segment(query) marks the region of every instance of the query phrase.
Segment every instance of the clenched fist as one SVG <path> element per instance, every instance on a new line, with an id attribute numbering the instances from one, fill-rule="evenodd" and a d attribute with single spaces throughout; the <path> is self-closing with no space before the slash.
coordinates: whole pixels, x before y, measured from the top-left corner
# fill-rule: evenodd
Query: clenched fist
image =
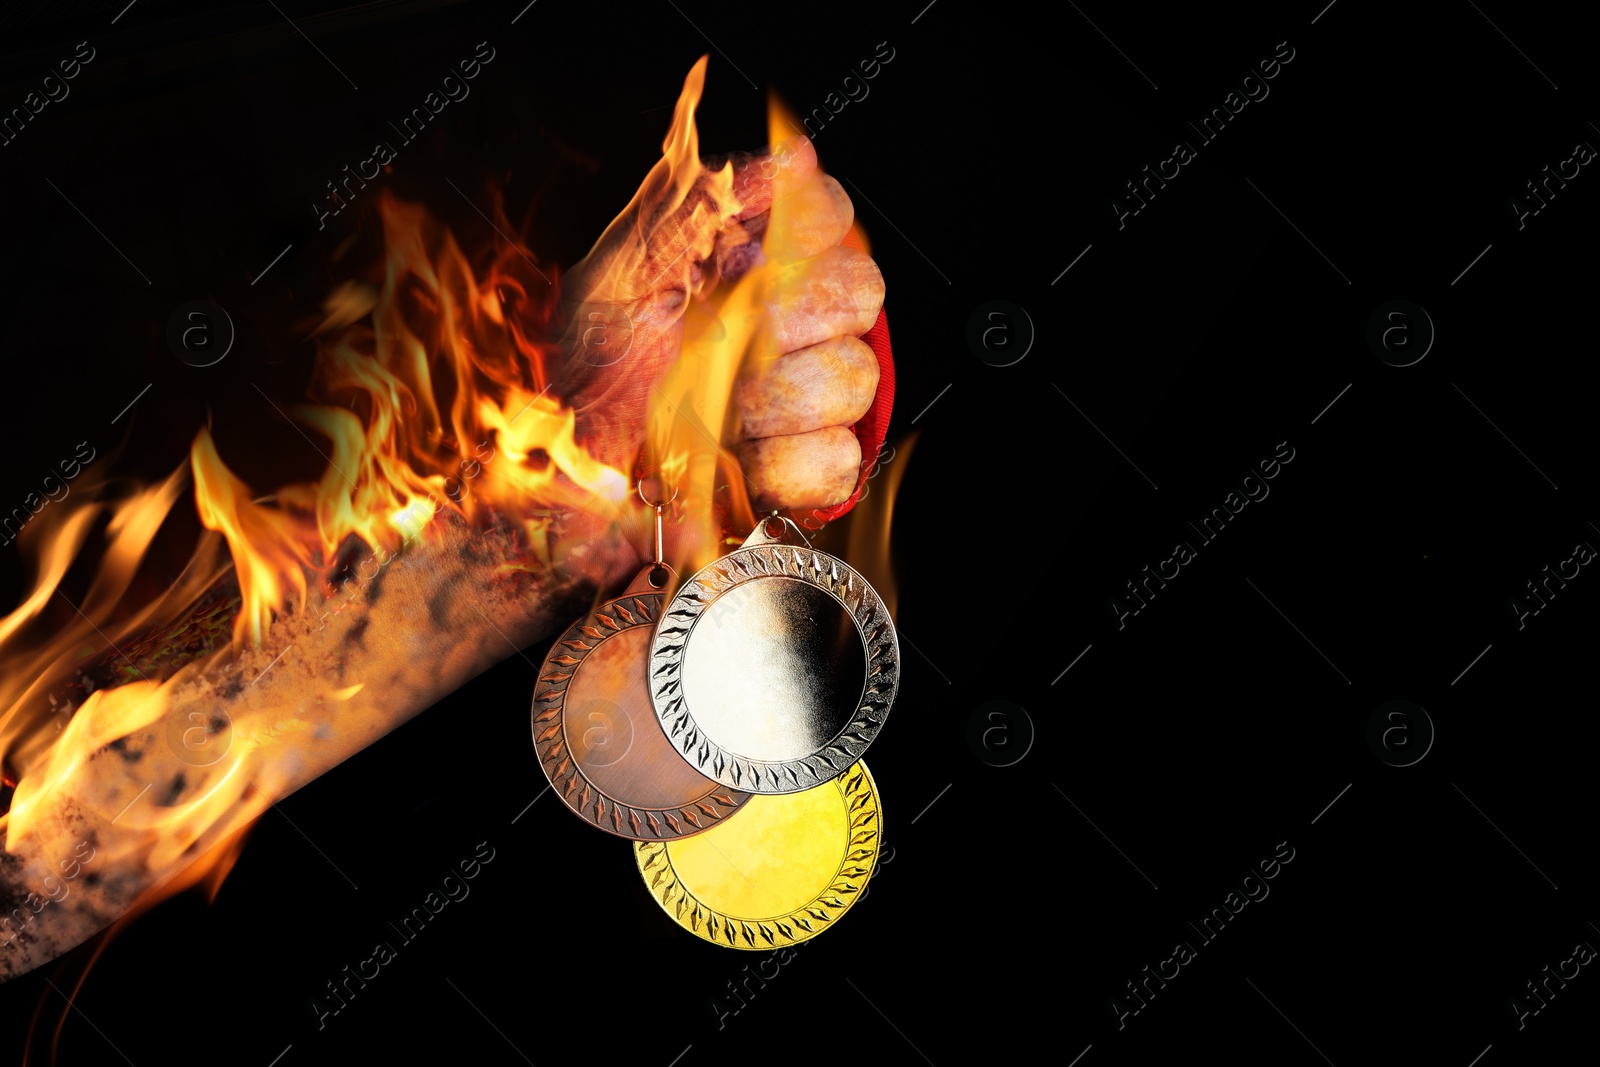
<path id="1" fill-rule="evenodd" d="M 688 300 L 706 297 L 765 264 L 767 282 L 761 289 L 759 322 L 731 397 L 724 442 L 740 458 L 756 509 L 827 507 L 851 496 L 863 457 L 850 427 L 870 409 L 878 382 L 878 364 L 871 348 L 858 338 L 873 326 L 884 298 L 883 278 L 868 254 L 842 245 L 854 222 L 851 201 L 836 180 L 821 172 L 810 141 L 803 138 L 769 150 L 706 162 L 686 183 L 681 162 L 675 175 L 673 141 L 632 201 L 564 280 L 562 303 L 564 369 L 554 382 L 558 396 L 575 410 L 590 453 L 615 467 L 628 470 L 643 440 L 651 394 L 679 357 Z M 698 98 L 705 59 L 691 71 L 680 111 Z M 695 148 L 692 119 L 680 113 L 673 133 Z M 731 188 L 717 174 L 730 160 L 734 168 Z"/>

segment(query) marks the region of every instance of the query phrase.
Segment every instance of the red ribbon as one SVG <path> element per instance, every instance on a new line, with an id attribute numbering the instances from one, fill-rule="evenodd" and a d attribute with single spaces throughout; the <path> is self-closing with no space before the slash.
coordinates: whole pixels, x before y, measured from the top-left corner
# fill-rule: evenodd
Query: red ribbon
<path id="1" fill-rule="evenodd" d="M 809 528 L 815 529 L 848 513 L 860 498 L 867 480 L 881 453 L 891 416 L 895 386 L 895 377 L 886 314 L 881 307 L 876 322 L 861 338 L 871 347 L 878 361 L 880 374 L 872 408 L 851 428 L 861 446 L 862 461 L 855 489 L 851 496 L 841 504 L 797 514 L 796 518 Z M 852 226 L 841 245 L 865 252 L 865 245 L 856 226 Z"/>
<path id="2" fill-rule="evenodd" d="M 881 454 L 891 416 L 895 387 L 895 376 L 886 313 L 881 309 L 873 328 L 861 337 L 872 349 L 878 361 L 880 374 L 872 408 L 851 428 L 861 446 L 862 461 L 855 490 L 847 500 L 831 507 L 811 510 L 796 516 L 810 528 L 818 528 L 821 524 L 836 520 L 849 512 L 860 498 L 868 477 Z"/>

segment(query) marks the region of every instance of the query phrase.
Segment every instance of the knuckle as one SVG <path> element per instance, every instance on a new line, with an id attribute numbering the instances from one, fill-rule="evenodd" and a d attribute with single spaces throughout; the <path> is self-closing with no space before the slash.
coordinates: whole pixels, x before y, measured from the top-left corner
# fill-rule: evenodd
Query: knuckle
<path id="1" fill-rule="evenodd" d="M 886 291 L 884 278 L 880 268 L 870 256 L 864 253 L 857 253 L 860 257 L 858 269 L 862 273 L 861 286 L 872 294 L 875 305 L 881 305 Z"/>
<path id="2" fill-rule="evenodd" d="M 831 196 L 834 202 L 836 212 L 845 222 L 847 227 L 854 218 L 853 202 L 842 185 L 830 175 L 823 175 L 822 180 L 824 187 Z"/>

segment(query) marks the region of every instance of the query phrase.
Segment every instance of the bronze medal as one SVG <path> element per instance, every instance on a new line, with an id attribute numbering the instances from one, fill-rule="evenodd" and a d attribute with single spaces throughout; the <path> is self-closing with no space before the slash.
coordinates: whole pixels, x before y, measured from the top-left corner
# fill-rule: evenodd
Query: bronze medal
<path id="1" fill-rule="evenodd" d="M 657 565 L 645 568 L 621 596 L 604 602 L 569 627 L 553 645 L 540 670 L 533 697 L 532 732 L 539 763 L 555 791 L 572 810 L 592 824 L 613 834 L 639 841 L 668 840 L 692 835 L 716 824 L 747 801 L 750 794 L 730 789 L 699 773 L 679 755 L 662 732 L 651 703 L 645 673 L 651 638 L 666 597 L 659 590 L 667 580 Z"/>
<path id="2" fill-rule="evenodd" d="M 804 941 L 831 927 L 862 894 L 876 865 L 883 833 L 876 787 L 864 763 L 857 762 L 831 781 L 807 791 L 754 797 L 734 816 L 704 834 L 684 840 L 639 842 L 634 845 L 637 864 L 652 896 L 675 922 L 697 936 L 723 946 L 749 950 L 769 950 Z"/>
<path id="3" fill-rule="evenodd" d="M 679 752 L 703 774 L 731 788 L 762 794 L 793 793 L 822 785 L 859 759 L 881 729 L 896 695 L 900 667 L 896 630 L 879 596 L 861 576 L 838 558 L 809 547 L 793 522 L 775 517 L 761 521 L 742 547 L 703 568 L 676 591 L 656 631 L 649 663 L 650 695 L 663 730 Z"/>

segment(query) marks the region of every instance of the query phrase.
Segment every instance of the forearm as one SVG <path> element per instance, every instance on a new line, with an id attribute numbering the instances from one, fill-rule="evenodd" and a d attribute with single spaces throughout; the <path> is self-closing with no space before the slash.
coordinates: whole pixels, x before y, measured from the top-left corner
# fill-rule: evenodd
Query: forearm
<path id="1" fill-rule="evenodd" d="M 639 567 L 638 552 L 614 523 L 573 513 L 553 532 L 550 569 L 529 558 L 526 542 L 507 531 L 474 531 L 448 513 L 389 563 L 367 553 L 353 566 L 353 579 L 327 599 L 315 592 L 304 609 L 275 622 L 261 648 L 184 665 L 166 681 L 104 690 L 78 711 L 72 731 L 106 730 L 138 700 L 156 700 L 124 740 L 92 749 L 57 788 L 19 792 L 0 865 L 0 981 L 52 960 L 107 927 L 143 893 L 162 885 L 274 803 L 355 754 L 500 660 L 556 631 L 601 592 L 623 585 Z M 201 766 L 225 743 L 228 749 L 216 762 Z"/>

